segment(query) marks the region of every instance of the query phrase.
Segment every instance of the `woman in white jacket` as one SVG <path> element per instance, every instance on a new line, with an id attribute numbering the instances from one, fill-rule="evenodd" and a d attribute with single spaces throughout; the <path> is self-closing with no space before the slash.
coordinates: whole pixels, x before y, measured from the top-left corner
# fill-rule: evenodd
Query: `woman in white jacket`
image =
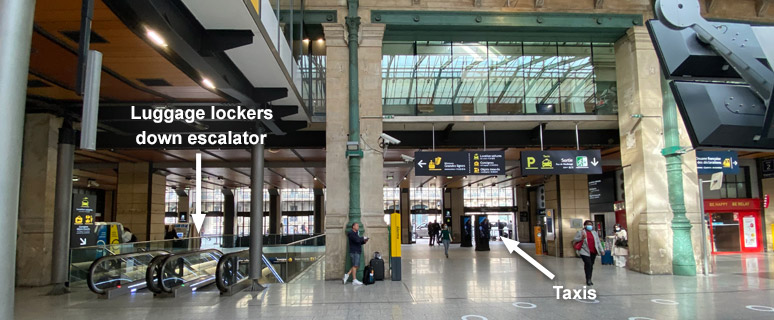
<path id="1" fill-rule="evenodd" d="M 620 224 L 615 224 L 615 234 L 613 254 L 614 262 L 617 267 L 626 267 L 626 263 L 628 255 L 628 235 L 626 230 L 622 228 Z"/>

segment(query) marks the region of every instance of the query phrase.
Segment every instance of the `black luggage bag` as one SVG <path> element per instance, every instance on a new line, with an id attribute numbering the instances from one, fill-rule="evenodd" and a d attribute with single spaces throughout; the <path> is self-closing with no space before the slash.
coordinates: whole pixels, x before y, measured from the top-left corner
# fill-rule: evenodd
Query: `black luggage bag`
<path id="1" fill-rule="evenodd" d="M 383 281 L 385 276 L 385 271 L 384 260 L 375 258 L 370 261 L 370 265 L 374 272 L 374 279 L 378 281 Z"/>

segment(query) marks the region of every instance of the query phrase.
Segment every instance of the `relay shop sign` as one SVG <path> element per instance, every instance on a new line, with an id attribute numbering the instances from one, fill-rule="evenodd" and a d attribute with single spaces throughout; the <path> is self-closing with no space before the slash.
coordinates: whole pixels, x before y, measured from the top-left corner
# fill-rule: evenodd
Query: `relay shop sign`
<path id="1" fill-rule="evenodd" d="M 70 235 L 71 237 L 70 247 L 74 248 L 86 246 L 96 245 L 97 239 L 97 235 L 94 231 L 95 221 L 95 214 L 94 209 L 97 200 L 95 195 L 73 194 L 72 209 L 71 216 L 72 222 Z"/>
<path id="2" fill-rule="evenodd" d="M 697 151 L 696 154 L 698 174 L 711 174 L 717 172 L 723 172 L 723 174 L 737 174 L 739 170 L 737 158 L 737 153 L 733 151 Z"/>
<path id="3" fill-rule="evenodd" d="M 523 175 L 539 175 L 562 174 L 602 174 L 601 155 L 600 150 L 569 150 L 567 151 L 521 151 L 521 166 Z"/>
<path id="4" fill-rule="evenodd" d="M 453 176 L 476 175 L 505 175 L 505 160 L 503 151 L 468 151 L 464 152 L 415 152 L 415 176 Z"/>

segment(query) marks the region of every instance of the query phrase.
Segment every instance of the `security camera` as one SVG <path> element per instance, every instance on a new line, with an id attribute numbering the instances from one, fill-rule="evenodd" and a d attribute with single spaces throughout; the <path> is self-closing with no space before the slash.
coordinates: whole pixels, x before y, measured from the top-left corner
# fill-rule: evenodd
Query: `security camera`
<path id="1" fill-rule="evenodd" d="M 401 141 L 395 138 L 390 136 L 385 133 L 382 133 L 380 136 L 384 141 L 385 144 L 392 144 L 396 145 L 401 143 Z"/>
<path id="2" fill-rule="evenodd" d="M 401 154 L 401 158 L 406 162 L 413 162 L 414 160 L 414 158 L 410 156 L 403 154 Z"/>

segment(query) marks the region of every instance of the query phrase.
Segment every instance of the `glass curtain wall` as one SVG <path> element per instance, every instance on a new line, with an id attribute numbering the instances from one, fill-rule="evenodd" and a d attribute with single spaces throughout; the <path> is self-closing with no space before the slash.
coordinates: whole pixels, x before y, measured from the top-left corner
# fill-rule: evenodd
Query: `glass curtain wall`
<path id="1" fill-rule="evenodd" d="M 325 115 L 326 89 L 325 83 L 326 75 L 326 45 L 324 39 L 311 39 L 307 38 L 300 42 L 304 53 L 298 59 L 300 69 L 303 75 L 302 86 L 302 96 L 306 104 L 314 115 Z"/>
<path id="2" fill-rule="evenodd" d="M 390 214 L 396 212 L 400 212 L 400 188 L 392 188 L 384 187 L 383 190 L 384 212 L 384 221 L 390 226 Z"/>
<path id="3" fill-rule="evenodd" d="M 615 82 L 615 65 L 613 47 L 611 43 L 525 42 L 483 42 L 465 43 L 434 41 L 415 42 L 387 42 L 383 45 L 382 82 L 383 114 L 392 115 L 463 115 L 486 114 L 495 115 L 528 114 L 617 114 Z"/>

